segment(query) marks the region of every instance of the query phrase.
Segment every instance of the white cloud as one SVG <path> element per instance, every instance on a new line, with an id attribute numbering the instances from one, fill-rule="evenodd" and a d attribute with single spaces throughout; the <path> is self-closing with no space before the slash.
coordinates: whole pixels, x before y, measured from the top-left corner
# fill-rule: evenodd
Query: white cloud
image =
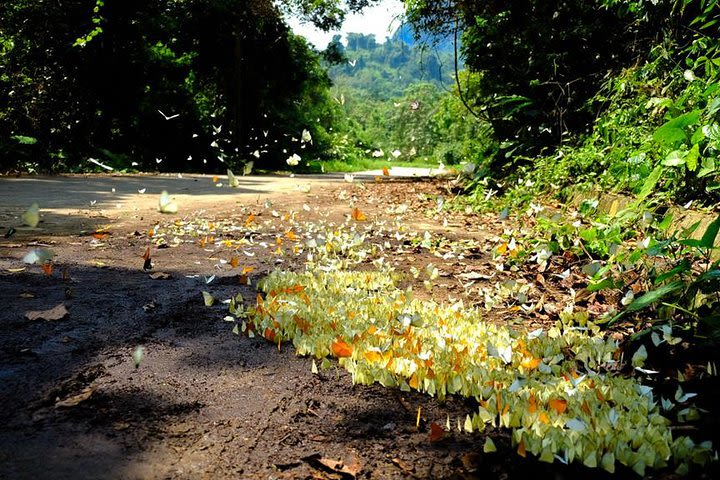
<path id="1" fill-rule="evenodd" d="M 325 32 L 318 30 L 311 24 L 301 24 L 297 18 L 292 17 L 285 19 L 295 33 L 303 36 L 318 49 L 323 50 L 331 40 L 334 35 L 341 34 L 345 43 L 345 33 L 353 33 L 374 34 L 378 43 L 383 43 L 386 37 L 390 36 L 399 27 L 401 22 L 397 17 L 404 13 L 403 3 L 399 0 L 382 0 L 379 4 L 365 9 L 359 14 L 352 14 L 347 16 L 341 30 L 337 31 Z"/>

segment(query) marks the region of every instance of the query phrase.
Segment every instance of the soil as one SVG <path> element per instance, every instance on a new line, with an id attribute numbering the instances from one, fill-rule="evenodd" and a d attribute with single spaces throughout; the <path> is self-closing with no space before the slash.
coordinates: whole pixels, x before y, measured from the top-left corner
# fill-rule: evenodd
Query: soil
<path id="1" fill-rule="evenodd" d="M 176 226 L 200 221 L 245 223 L 251 213 L 262 228 L 255 239 L 273 241 L 287 226 L 286 212 L 295 211 L 294 222 L 343 222 L 355 205 L 373 220 L 389 217 L 388 209 L 407 204 L 405 224 L 420 232 L 428 231 L 454 246 L 465 241 L 464 260 L 442 260 L 443 244 L 434 255 L 418 248 L 392 258 L 400 272 L 434 263 L 442 270 L 437 287 L 423 294 L 436 300 L 461 299 L 470 304 L 481 304 L 479 285 L 511 276 L 494 268 L 489 255 L 507 224 L 493 216 L 461 212 L 437 214 L 437 198 L 448 199 L 458 193 L 452 180 L 385 180 L 351 184 L 329 178 L 244 178 L 239 189 L 216 188 L 210 177 L 85 176 L 81 177 L 4 179 L 0 184 L 0 228 L 17 232 L 0 242 L 0 324 L 0 479 L 64 479 L 261 478 L 265 479 L 506 478 L 605 478 L 605 473 L 576 466 L 550 465 L 514 454 L 507 431 L 493 430 L 472 434 L 449 432 L 440 441 L 430 441 L 430 424 L 462 419 L 474 410 L 474 401 L 452 397 L 442 403 L 428 396 L 372 386 L 355 386 L 341 368 L 312 374 L 310 359 L 296 356 L 291 345 L 278 347 L 262 339 L 233 334 L 224 303 L 206 308 L 200 291 L 209 289 L 218 300 L 240 294 L 249 300 L 255 297 L 255 286 L 240 284 L 238 271 L 227 264 L 233 250 L 207 249 L 201 238 L 175 242 L 173 234 L 158 238 Z M 253 267 L 252 284 L 274 268 L 301 268 L 301 258 L 279 257 L 256 244 L 242 250 L 241 267 Z M 531 314 L 501 309 L 488 313 L 488 321 L 521 323 L 528 328 L 554 321 L 551 308 Z M 56 254 L 51 275 L 21 261 L 30 248 L 45 245 Z M 18 216 L 37 198 L 44 216 L 37 229 L 20 228 Z M 166 216 L 157 212 L 157 195 L 161 189 L 175 190 L 180 213 Z M 560 303 L 569 286 L 543 276 L 545 304 Z M 63 303 L 70 313 L 58 320 L 28 320 L 26 312 L 47 310 Z M 482 450 L 485 435 L 492 435 L 500 452 L 486 455 Z M 140 345 L 146 353 L 138 367 L 132 355 Z M 148 248 L 153 269 L 145 271 L 143 255 Z M 538 283 L 537 272 L 527 272 L 519 277 Z M 469 274 L 478 285 L 470 287 L 460 274 Z M 634 475 L 622 469 L 614 478 Z M 224 240 L 238 240 L 226 231 Z"/>

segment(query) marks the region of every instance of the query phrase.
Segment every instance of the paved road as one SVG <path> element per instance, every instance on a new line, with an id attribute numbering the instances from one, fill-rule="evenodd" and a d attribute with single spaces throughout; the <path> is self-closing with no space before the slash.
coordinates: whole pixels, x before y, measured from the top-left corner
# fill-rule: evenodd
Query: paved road
<path id="1" fill-rule="evenodd" d="M 235 188 L 227 187 L 227 176 L 219 176 L 216 183 L 212 175 L 188 174 L 151 174 L 117 175 L 109 174 L 46 176 L 0 177 L 0 227 L 4 231 L 11 227 L 18 228 L 20 215 L 33 203 L 39 204 L 45 230 L 69 226 L 70 219 L 101 218 L 108 223 L 121 223 L 134 220 L 157 212 L 159 196 L 165 189 L 178 204 L 179 214 L 224 205 L 256 203 L 295 191 L 302 195 L 311 195 L 329 184 L 348 181 L 347 177 L 341 173 L 320 175 L 255 175 L 238 178 L 239 185 Z M 438 174 L 430 169 L 395 167 L 390 170 L 391 179 L 420 178 Z M 382 176 L 382 170 L 353 173 L 353 181 L 373 181 L 378 176 Z"/>

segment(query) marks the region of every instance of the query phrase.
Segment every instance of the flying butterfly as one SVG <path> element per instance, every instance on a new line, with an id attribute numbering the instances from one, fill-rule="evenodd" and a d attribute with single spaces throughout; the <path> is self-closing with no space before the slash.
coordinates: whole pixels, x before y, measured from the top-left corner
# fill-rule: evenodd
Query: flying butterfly
<path id="1" fill-rule="evenodd" d="M 167 191 L 162 191 L 159 201 L 159 212 L 169 214 L 174 214 L 178 212 L 178 207 L 176 203 L 172 200 Z"/>

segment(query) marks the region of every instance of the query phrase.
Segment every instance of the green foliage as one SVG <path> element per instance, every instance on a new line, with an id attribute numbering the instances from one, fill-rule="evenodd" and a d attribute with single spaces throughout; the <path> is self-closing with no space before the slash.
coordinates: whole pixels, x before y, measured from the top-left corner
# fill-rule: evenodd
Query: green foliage
<path id="1" fill-rule="evenodd" d="M 141 169 L 225 171 L 226 167 L 252 160 L 267 166 L 280 166 L 299 145 L 291 140 L 307 128 L 315 140 L 302 153 L 308 157 L 320 157 L 331 142 L 328 133 L 339 113 L 328 94 L 329 80 L 315 52 L 300 38 L 291 34 L 282 19 L 280 10 L 270 0 L 194 0 L 186 2 L 82 0 L 65 4 L 14 0 L 0 4 L 0 168 L 20 168 L 30 160 L 43 170 L 87 168 L 86 158 L 124 158 Z M 286 0 L 281 7 L 302 10 L 304 17 L 330 26 L 343 19 L 339 1 Z M 14 134 L 37 138 L 37 145 L 21 145 L 10 139 Z M 369 2 L 355 0 L 348 8 L 357 8 Z"/>
<path id="2" fill-rule="evenodd" d="M 331 66 L 329 70 L 334 83 L 333 90 L 334 98 L 347 114 L 347 122 L 338 125 L 338 129 L 347 134 L 347 141 L 358 147 L 357 155 L 372 155 L 391 156 L 392 152 L 400 152 L 399 161 L 441 162 L 448 165 L 469 161 L 480 162 L 488 144 L 488 126 L 471 115 L 459 100 L 456 87 L 452 77 L 452 53 L 446 49 L 435 48 L 430 44 L 407 44 L 401 38 L 404 27 L 400 27 L 394 38 L 378 45 L 373 36 L 349 34 L 347 48 L 343 47 L 343 53 L 349 60 L 341 65 Z M 476 81 L 475 76 L 460 72 L 463 84 Z M 328 46 L 337 49 L 337 38 Z"/>
<path id="3" fill-rule="evenodd" d="M 513 155 L 535 155 L 585 132 L 592 121 L 595 113 L 588 102 L 597 92 L 607 72 L 631 64 L 637 56 L 645 38 L 656 33 L 657 23 L 649 28 L 649 22 L 625 8 L 607 9 L 603 1 L 585 2 L 536 1 L 493 3 L 479 1 L 455 2 L 408 1 L 409 18 L 417 28 L 443 32 L 462 31 L 462 54 L 468 69 L 480 74 L 478 83 L 467 92 L 468 100 L 492 125 L 499 149 L 496 161 L 499 168 Z M 653 15 L 661 16 L 662 4 L 653 9 Z"/>

